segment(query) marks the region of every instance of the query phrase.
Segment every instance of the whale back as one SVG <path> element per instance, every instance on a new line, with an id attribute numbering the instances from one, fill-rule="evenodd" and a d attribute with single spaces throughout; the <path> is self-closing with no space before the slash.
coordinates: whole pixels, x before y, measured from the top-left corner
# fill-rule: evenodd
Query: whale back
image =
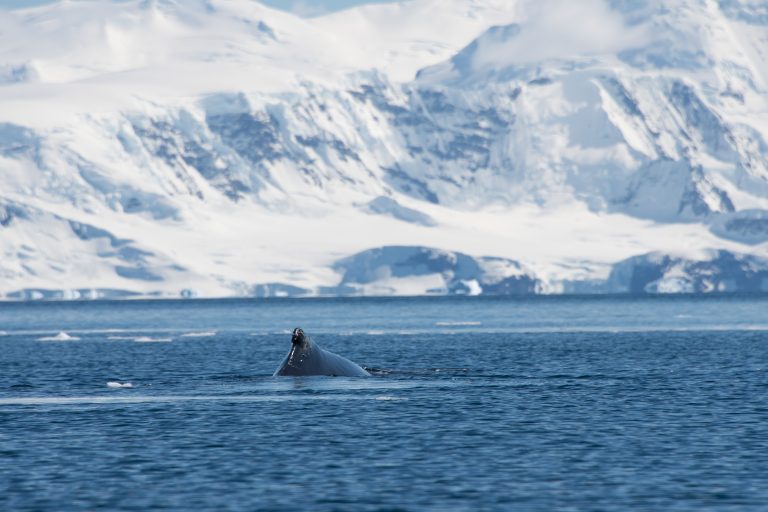
<path id="1" fill-rule="evenodd" d="M 323 362 L 319 365 L 319 369 L 323 369 L 321 375 L 344 376 L 360 377 L 367 376 L 371 376 L 368 372 L 358 365 L 348 359 L 327 350 L 320 349 L 320 355 Z"/>
<path id="2" fill-rule="evenodd" d="M 303 343 L 293 345 L 284 360 L 275 372 L 273 376 L 343 376 L 356 377 L 371 376 L 368 372 L 350 360 L 322 348 L 305 335 Z"/>

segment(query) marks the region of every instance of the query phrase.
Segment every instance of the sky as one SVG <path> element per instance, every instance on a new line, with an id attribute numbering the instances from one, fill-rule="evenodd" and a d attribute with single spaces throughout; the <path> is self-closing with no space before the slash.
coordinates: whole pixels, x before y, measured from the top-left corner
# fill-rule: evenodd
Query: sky
<path id="1" fill-rule="evenodd" d="M 262 3 L 278 8 L 296 13 L 303 16 L 314 16 L 362 4 L 391 2 L 396 0 L 261 0 Z M 53 2 L 55 0 L 0 0 L 0 9 L 5 9 L 23 7 L 29 7 Z"/>

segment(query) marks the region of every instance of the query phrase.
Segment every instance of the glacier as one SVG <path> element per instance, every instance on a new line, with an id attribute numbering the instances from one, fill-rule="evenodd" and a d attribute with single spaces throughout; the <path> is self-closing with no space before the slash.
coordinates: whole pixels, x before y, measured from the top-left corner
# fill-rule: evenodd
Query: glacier
<path id="1" fill-rule="evenodd" d="M 756 0 L 587 0 L 577 3 L 560 0 L 416 0 L 364 6 L 306 19 L 247 0 L 141 0 L 105 2 L 71 1 L 5 12 L 0 23 L 0 297 L 8 300 L 180 297 L 587 293 L 692 293 L 768 290 L 768 6 Z"/>

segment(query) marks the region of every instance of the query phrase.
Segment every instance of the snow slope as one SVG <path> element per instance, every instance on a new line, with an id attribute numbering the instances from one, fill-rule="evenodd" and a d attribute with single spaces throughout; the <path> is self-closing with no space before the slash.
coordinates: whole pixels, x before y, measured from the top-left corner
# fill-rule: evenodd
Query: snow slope
<path id="1" fill-rule="evenodd" d="M 246 0 L 145 0 L 120 3 L 71 0 L 37 8 L 11 11 L 0 22 L 0 294 L 10 298 L 468 293 L 554 293 L 580 291 L 719 291 L 768 289 L 760 273 L 732 269 L 764 265 L 768 249 L 768 6 L 755 0 L 603 1 L 418 0 L 361 7 L 307 20 Z M 649 261 L 678 280 L 654 284 L 626 276 Z M 728 280 L 702 284 L 701 272 Z"/>

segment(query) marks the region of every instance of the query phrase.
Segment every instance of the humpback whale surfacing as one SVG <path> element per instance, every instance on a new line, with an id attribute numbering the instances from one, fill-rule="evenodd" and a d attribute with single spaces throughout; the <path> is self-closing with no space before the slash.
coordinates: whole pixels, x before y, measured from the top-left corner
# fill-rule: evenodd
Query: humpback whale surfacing
<path id="1" fill-rule="evenodd" d="M 356 377 L 371 376 L 368 372 L 348 359 L 323 349 L 313 341 L 300 328 L 296 328 L 293 332 L 291 341 L 292 345 L 288 354 L 282 363 L 275 372 L 273 376 L 343 376 Z"/>

